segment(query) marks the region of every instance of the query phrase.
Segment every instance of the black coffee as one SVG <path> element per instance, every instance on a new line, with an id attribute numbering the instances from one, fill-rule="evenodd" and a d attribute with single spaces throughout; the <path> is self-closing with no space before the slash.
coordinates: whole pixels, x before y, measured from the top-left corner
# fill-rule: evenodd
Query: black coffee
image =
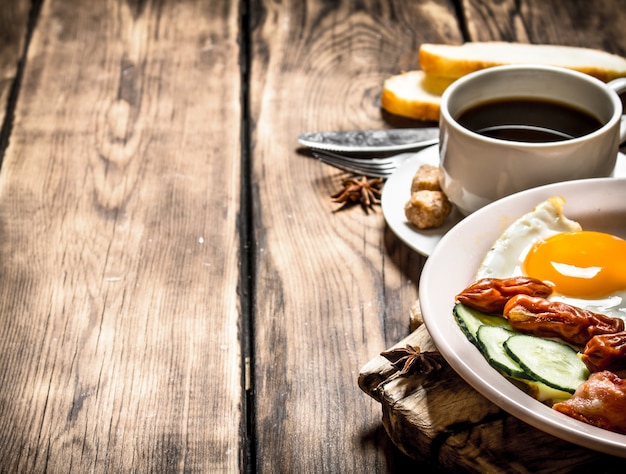
<path id="1" fill-rule="evenodd" d="M 560 141 L 579 137 L 590 133 L 600 128 L 602 124 L 597 118 L 587 112 L 565 104 L 557 102 L 532 98 L 520 98 L 488 101 L 473 107 L 461 113 L 457 120 L 463 126 L 475 132 L 489 137 L 512 141 L 533 142 L 545 142 Z"/>

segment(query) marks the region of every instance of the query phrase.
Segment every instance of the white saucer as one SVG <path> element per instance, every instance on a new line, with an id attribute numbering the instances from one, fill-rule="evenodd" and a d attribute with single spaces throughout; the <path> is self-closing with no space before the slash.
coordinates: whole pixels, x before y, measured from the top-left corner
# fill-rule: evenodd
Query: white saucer
<path id="1" fill-rule="evenodd" d="M 442 237 L 455 225 L 465 217 L 455 209 L 447 219 L 443 226 L 434 229 L 418 230 L 407 221 L 404 212 L 404 207 L 410 196 L 410 189 L 413 176 L 422 164 L 439 165 L 438 145 L 434 145 L 415 153 L 413 157 L 407 159 L 387 180 L 382 191 L 381 204 L 382 211 L 388 226 L 404 243 L 417 252 L 425 256 L 429 256 Z M 626 155 L 619 153 L 613 177 L 626 177 Z"/>

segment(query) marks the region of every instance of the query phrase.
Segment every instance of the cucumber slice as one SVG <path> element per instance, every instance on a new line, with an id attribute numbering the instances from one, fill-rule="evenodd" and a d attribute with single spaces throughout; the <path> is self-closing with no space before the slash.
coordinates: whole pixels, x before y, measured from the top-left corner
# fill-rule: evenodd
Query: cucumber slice
<path id="1" fill-rule="evenodd" d="M 575 350 L 569 345 L 553 340 L 522 334 L 512 336 L 504 342 L 504 347 L 507 352 L 524 370 L 530 378 L 536 380 L 556 389 L 572 394 L 580 384 L 587 380 L 589 372 Z"/>
<path id="2" fill-rule="evenodd" d="M 525 379 L 529 378 L 526 372 L 504 349 L 504 342 L 514 335 L 520 334 L 500 326 L 483 325 L 478 328 L 477 337 L 479 348 L 491 366 L 503 372 L 507 375 L 516 378 Z"/>
<path id="3" fill-rule="evenodd" d="M 507 320 L 499 316 L 486 314 L 468 307 L 458 302 L 453 309 L 453 313 L 458 324 L 462 331 L 471 342 L 478 347 L 477 332 L 480 326 L 485 325 L 505 327 L 503 328 L 511 329 L 510 325 Z"/>

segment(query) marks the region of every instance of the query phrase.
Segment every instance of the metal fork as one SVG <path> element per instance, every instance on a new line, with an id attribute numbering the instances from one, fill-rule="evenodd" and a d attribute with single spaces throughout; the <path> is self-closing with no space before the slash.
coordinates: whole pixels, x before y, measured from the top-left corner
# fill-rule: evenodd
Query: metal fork
<path id="1" fill-rule="evenodd" d="M 407 159 L 414 155 L 414 153 L 404 153 L 382 158 L 359 158 L 351 157 L 327 151 L 316 150 L 312 152 L 314 156 L 322 162 L 342 170 L 361 175 L 377 178 L 387 178 Z"/>

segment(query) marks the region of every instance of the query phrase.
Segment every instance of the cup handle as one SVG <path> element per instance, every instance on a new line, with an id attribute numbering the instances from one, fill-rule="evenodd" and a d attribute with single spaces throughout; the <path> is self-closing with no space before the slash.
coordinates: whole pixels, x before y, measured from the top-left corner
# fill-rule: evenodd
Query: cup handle
<path id="1" fill-rule="evenodd" d="M 623 94 L 626 90 L 626 78 L 618 78 L 607 83 L 607 86 L 614 90 L 618 95 Z M 621 118 L 620 131 L 620 145 L 626 141 L 626 115 L 623 114 Z"/>

